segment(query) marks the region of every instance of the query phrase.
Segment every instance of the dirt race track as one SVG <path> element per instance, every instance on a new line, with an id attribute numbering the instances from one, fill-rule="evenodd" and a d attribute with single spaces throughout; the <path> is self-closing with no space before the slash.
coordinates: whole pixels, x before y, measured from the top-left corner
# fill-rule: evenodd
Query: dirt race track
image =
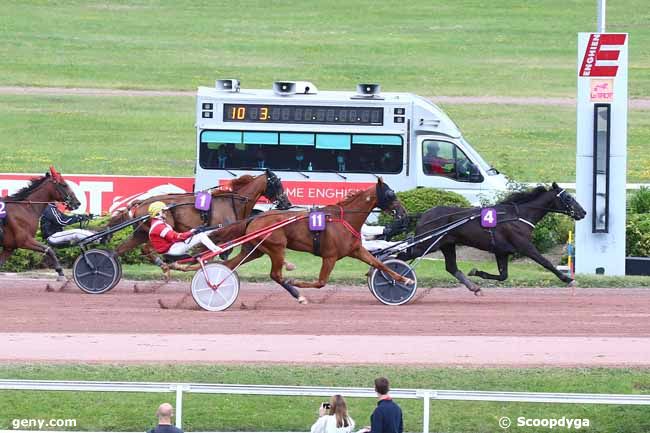
<path id="1" fill-rule="evenodd" d="M 399 308 L 380 305 L 366 287 L 331 287 L 303 291 L 312 303 L 301 306 L 281 288 L 270 284 L 243 284 L 238 301 L 228 311 L 213 313 L 198 310 L 191 298 L 181 299 L 189 290 L 189 283 L 170 283 L 151 293 L 152 282 L 139 283 L 139 294 L 133 291 L 133 282 L 124 281 L 109 293 L 101 295 L 85 295 L 71 282 L 63 292 L 44 290 L 47 283 L 56 288 L 61 285 L 50 280 L 20 279 L 13 277 L 0 277 L 0 362 L 40 361 L 69 362 L 196 362 L 349 363 L 382 363 L 436 365 L 547 366 L 650 366 L 650 289 L 577 289 L 573 297 L 569 289 L 486 289 L 486 296 L 476 297 L 463 289 L 419 289 L 414 301 Z M 159 300 L 169 309 L 161 308 Z"/>

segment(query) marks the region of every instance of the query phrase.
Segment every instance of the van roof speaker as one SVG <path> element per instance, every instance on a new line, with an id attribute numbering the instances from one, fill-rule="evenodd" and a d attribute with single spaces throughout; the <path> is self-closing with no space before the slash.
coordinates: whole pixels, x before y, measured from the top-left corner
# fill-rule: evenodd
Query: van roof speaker
<path id="1" fill-rule="evenodd" d="M 357 84 L 357 94 L 360 96 L 371 98 L 378 96 L 380 93 L 380 84 Z"/>
<path id="2" fill-rule="evenodd" d="M 240 81 L 237 79 L 220 79 L 216 81 L 215 87 L 217 90 L 229 92 L 239 92 L 240 88 Z"/>
<path id="3" fill-rule="evenodd" d="M 292 95 L 296 93 L 296 83 L 291 81 L 278 81 L 273 83 L 273 89 L 276 94 L 282 96 L 287 96 Z"/>

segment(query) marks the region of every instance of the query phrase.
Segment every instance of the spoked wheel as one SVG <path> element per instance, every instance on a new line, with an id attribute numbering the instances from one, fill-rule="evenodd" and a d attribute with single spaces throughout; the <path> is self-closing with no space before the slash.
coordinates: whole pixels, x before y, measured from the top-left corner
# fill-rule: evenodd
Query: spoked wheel
<path id="1" fill-rule="evenodd" d="M 396 281 L 389 275 L 385 272 L 376 268 L 372 268 L 368 278 L 368 285 L 373 295 L 382 303 L 388 305 L 401 305 L 406 303 L 412 299 L 416 292 L 417 286 L 417 277 L 415 271 L 408 264 L 401 260 L 397 259 L 389 259 L 383 262 L 387 267 L 397 273 L 414 281 L 414 285 L 409 285 Z"/>
<path id="2" fill-rule="evenodd" d="M 236 300 L 238 296 L 240 284 L 238 274 L 224 265 L 217 263 L 211 263 L 204 266 L 205 270 L 199 269 L 195 274 L 192 280 L 191 287 L 191 293 L 196 303 L 202 308 L 209 311 L 221 311 L 226 309 L 232 305 Z M 216 288 L 211 287 L 209 283 L 212 283 Z M 206 281 L 206 274 L 208 279 Z"/>
<path id="3" fill-rule="evenodd" d="M 73 274 L 74 280 L 78 287 L 83 291 L 90 294 L 99 294 L 107 292 L 115 286 L 120 280 L 122 273 L 121 265 L 112 252 L 99 249 L 91 249 L 80 255 L 75 261 L 73 267 Z"/>

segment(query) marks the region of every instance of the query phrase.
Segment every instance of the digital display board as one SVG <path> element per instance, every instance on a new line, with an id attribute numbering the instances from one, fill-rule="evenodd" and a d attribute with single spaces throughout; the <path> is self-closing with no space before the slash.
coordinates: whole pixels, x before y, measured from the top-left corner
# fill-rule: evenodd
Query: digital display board
<path id="1" fill-rule="evenodd" d="M 309 124 L 359 125 L 379 126 L 383 125 L 384 107 L 352 107 L 330 106 L 287 105 L 253 104 L 224 104 L 223 117 L 224 122 L 280 123 Z"/>

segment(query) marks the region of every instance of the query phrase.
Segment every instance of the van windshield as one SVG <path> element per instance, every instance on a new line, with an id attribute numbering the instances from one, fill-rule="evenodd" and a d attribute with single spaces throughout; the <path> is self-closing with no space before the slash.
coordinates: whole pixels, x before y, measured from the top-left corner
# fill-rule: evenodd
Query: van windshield
<path id="1" fill-rule="evenodd" d="M 462 137 L 460 139 L 463 145 L 467 151 L 468 155 L 474 164 L 478 166 L 489 175 L 494 175 L 498 174 L 498 171 L 491 167 L 473 147 Z"/>
<path id="2" fill-rule="evenodd" d="M 203 130 L 200 137 L 199 156 L 199 165 L 205 169 L 269 169 L 281 171 L 308 171 L 321 172 L 399 174 L 403 168 L 403 138 L 399 135 L 375 134 L 361 134 L 249 131 L 215 130 Z"/>

